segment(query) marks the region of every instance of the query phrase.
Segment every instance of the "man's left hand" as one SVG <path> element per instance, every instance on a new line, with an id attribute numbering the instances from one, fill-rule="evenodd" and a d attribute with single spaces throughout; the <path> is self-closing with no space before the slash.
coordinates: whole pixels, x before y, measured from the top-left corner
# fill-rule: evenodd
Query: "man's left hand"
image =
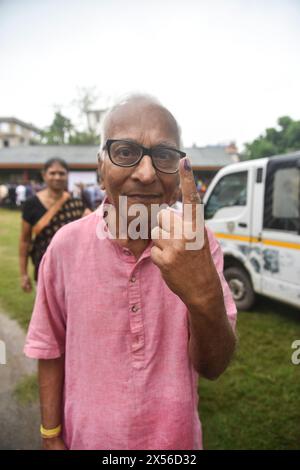
<path id="1" fill-rule="evenodd" d="M 197 191 L 191 166 L 189 160 L 185 158 L 180 163 L 180 182 L 182 190 L 183 208 L 183 218 L 167 208 L 158 213 L 158 226 L 153 229 L 151 233 L 154 245 L 151 250 L 152 261 L 160 268 L 162 275 L 169 288 L 183 300 L 186 305 L 197 305 L 205 303 L 206 299 L 216 295 L 216 291 L 220 293 L 220 282 L 211 254 L 206 230 L 204 226 L 204 220 L 200 197 Z M 196 245 L 191 249 L 187 248 L 193 244 Z M 183 235 L 178 237 L 178 233 Z"/>

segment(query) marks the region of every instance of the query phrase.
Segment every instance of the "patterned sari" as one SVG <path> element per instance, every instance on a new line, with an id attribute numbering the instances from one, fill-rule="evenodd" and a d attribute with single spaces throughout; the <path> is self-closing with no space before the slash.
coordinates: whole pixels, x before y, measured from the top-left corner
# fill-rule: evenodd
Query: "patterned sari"
<path id="1" fill-rule="evenodd" d="M 68 198 L 43 229 L 39 231 L 32 243 L 30 249 L 29 254 L 34 265 L 34 277 L 36 281 L 38 278 L 38 269 L 43 256 L 55 233 L 63 226 L 82 217 L 85 210 L 85 206 L 81 200 L 70 197 Z M 36 227 L 40 221 L 38 221 Z"/>

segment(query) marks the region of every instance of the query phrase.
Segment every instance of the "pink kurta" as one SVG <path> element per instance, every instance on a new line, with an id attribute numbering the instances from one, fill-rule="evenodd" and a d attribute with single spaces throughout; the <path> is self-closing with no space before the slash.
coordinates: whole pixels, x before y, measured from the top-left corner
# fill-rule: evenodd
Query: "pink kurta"
<path id="1" fill-rule="evenodd" d="M 150 259 L 150 245 L 138 260 L 126 249 L 120 247 L 117 242 L 109 239 L 99 239 L 96 229 L 104 224 L 101 207 L 95 213 L 65 226 L 55 235 L 41 263 L 39 274 L 38 290 L 24 352 L 30 358 L 45 359 L 57 358 L 65 353 L 65 378 L 63 412 L 63 431 L 65 443 L 69 449 L 160 449 L 198 449 L 202 447 L 201 427 L 198 414 L 197 374 L 193 368 L 188 353 L 188 314 L 185 304 L 166 285 L 159 270 Z M 223 263 L 221 248 L 212 233 L 208 231 L 211 252 L 222 283 L 226 308 L 230 323 L 235 326 L 236 310 L 230 291 L 222 273 Z"/>

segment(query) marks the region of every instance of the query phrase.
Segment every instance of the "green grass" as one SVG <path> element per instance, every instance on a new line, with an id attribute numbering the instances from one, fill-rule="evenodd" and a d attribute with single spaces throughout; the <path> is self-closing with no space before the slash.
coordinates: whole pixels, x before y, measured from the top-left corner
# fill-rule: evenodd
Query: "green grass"
<path id="1" fill-rule="evenodd" d="M 296 339 L 300 339 L 300 311 L 275 302 L 265 300 L 261 298 L 256 308 L 256 312 L 239 313 L 238 325 L 239 346 L 235 357 L 227 371 L 216 382 L 200 381 L 200 414 L 203 426 L 204 444 L 205 449 L 300 449 L 300 366 L 293 365 L 291 361 L 291 344 Z"/>
<path id="2" fill-rule="evenodd" d="M 14 395 L 18 403 L 24 406 L 32 403 L 37 401 L 39 395 L 38 391 L 37 374 L 32 374 L 34 375 L 27 376 L 21 379 L 17 385 L 14 391 Z"/>
<path id="3" fill-rule="evenodd" d="M 30 293 L 24 293 L 20 286 L 20 280 L 18 258 L 18 246 L 21 223 L 21 216 L 19 211 L 12 211 L 5 209 L 0 209 L 0 258 L 1 262 L 0 277 L 0 307 L 20 323 L 22 327 L 27 328 L 31 315 L 34 299 L 34 292 Z M 32 269 L 30 271 L 32 275 Z"/>
<path id="4" fill-rule="evenodd" d="M 204 445 L 205 449 L 300 449 L 300 365 L 296 366 L 291 363 L 291 344 L 296 339 L 300 339 L 300 311 L 272 301 L 260 298 L 254 312 L 239 313 L 238 326 L 239 346 L 235 357 L 227 371 L 215 382 L 200 380 L 200 413 L 203 426 Z M 34 294 L 24 294 L 19 286 L 18 259 L 18 241 L 20 226 L 20 213 L 0 209 L 0 256 L 1 260 L 0 281 L 0 305 L 25 328 L 28 324 L 33 306 Z M 16 396 L 19 401 L 25 404 L 37 399 L 36 376 L 30 376 L 21 380 L 16 389 Z"/>

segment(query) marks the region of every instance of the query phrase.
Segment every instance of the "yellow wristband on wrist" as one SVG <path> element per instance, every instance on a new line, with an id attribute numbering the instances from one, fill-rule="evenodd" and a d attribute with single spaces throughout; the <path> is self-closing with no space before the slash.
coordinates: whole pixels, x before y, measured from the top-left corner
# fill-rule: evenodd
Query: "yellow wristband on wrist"
<path id="1" fill-rule="evenodd" d="M 45 429 L 42 424 L 40 427 L 40 432 L 43 438 L 52 438 L 57 437 L 60 435 L 61 431 L 61 425 L 60 425 L 55 428 L 49 429 Z"/>

